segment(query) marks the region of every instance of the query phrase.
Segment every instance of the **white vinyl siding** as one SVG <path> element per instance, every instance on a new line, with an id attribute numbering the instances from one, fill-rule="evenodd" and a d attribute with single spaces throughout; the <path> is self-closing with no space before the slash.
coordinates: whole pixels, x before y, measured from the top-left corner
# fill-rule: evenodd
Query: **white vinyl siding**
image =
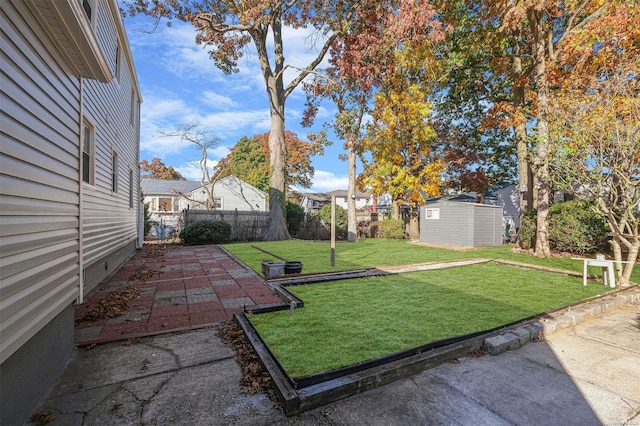
<path id="1" fill-rule="evenodd" d="M 110 67 L 115 70 L 117 46 L 120 42 L 119 56 L 120 79 L 105 84 L 95 80 L 83 79 L 83 102 L 85 115 L 95 124 L 95 180 L 94 187 L 83 187 L 83 224 L 84 262 L 87 268 L 102 258 L 105 254 L 119 249 L 137 239 L 137 211 L 131 209 L 129 197 L 118 192 L 118 172 L 112 166 L 130 168 L 138 166 L 138 125 L 130 126 L 130 93 L 137 94 L 137 88 L 124 52 L 116 30 L 116 23 L 109 12 L 109 3 L 105 0 L 100 0 L 95 3 L 96 11 L 96 34 L 100 47 L 110 62 Z M 136 194 L 139 183 L 134 181 Z M 87 286 L 85 293 L 91 290 L 93 286 Z"/>
<path id="2" fill-rule="evenodd" d="M 0 11 L 0 79 L 0 103 L 2 110 L 0 117 L 0 241 L 0 325 L 0 363 L 4 361 L 77 298 L 79 285 L 79 242 L 78 238 L 80 142 L 79 80 L 65 64 L 64 60 L 28 8 L 21 2 L 4 2 Z"/>

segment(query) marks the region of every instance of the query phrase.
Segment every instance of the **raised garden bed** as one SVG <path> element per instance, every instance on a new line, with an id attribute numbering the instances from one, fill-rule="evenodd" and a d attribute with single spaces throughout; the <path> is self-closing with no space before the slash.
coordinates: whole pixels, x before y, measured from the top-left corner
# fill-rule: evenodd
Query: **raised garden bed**
<path id="1" fill-rule="evenodd" d="M 278 385 L 285 412 L 292 414 L 386 383 L 480 349 L 484 340 L 510 324 L 528 319 L 535 320 L 536 315 L 563 307 L 606 291 L 605 287 L 596 283 L 583 287 L 580 279 L 562 274 L 553 274 L 491 263 L 446 270 L 404 274 L 365 279 L 353 279 L 285 288 L 278 286 L 283 295 L 291 291 L 295 297 L 291 305 L 284 305 L 281 312 L 263 314 L 258 311 L 238 319 Z M 293 306 L 301 306 L 303 300 L 306 308 L 293 311 Z"/>

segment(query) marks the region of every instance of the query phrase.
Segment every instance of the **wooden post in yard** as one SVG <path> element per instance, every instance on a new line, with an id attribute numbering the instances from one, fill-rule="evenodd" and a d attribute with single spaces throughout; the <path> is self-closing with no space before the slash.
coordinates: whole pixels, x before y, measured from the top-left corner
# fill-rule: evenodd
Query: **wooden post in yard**
<path id="1" fill-rule="evenodd" d="M 335 265 L 335 234 L 336 228 L 335 230 L 336 214 L 336 198 L 334 193 L 331 198 L 331 266 L 334 267 Z"/>

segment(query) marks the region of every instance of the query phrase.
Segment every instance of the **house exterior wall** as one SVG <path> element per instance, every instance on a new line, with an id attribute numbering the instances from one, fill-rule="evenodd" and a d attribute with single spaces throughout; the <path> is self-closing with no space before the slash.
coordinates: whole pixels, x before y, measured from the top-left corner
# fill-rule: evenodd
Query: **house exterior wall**
<path id="1" fill-rule="evenodd" d="M 175 190 L 187 191 L 184 187 L 192 181 L 184 182 L 176 181 L 176 187 L 183 188 L 162 193 L 149 189 L 158 187 L 146 179 L 142 186 L 146 185 L 144 193 L 144 203 L 150 206 L 150 219 L 159 225 L 163 224 L 164 228 L 151 227 L 150 235 L 158 235 L 158 230 L 162 229 L 166 237 L 167 227 L 172 227 L 179 232 L 183 227 L 183 210 L 197 211 L 205 209 L 201 202 L 207 201 L 207 195 L 203 188 L 197 183 L 196 188 L 188 191 L 189 200 L 177 194 Z M 220 202 L 216 210 L 230 212 L 234 211 L 245 212 L 264 212 L 269 210 L 266 200 L 266 194 L 249 184 L 233 176 L 228 176 L 216 182 L 214 189 L 214 198 Z M 167 191 L 170 186 L 165 186 Z"/>
<path id="2" fill-rule="evenodd" d="M 119 16 L 112 14 L 112 0 L 101 0 L 96 3 L 96 32 L 98 43 L 115 78 L 107 83 L 83 78 L 83 118 L 93 125 L 95 143 L 94 180 L 93 184 L 82 183 L 83 218 L 83 258 L 86 271 L 84 286 L 85 294 L 114 272 L 119 266 L 135 249 L 137 237 L 137 213 L 139 206 L 139 107 L 140 99 L 135 72 L 130 56 L 125 53 L 129 51 L 126 37 Z M 105 258 L 112 253 L 120 251 L 127 246 L 126 253 L 119 256 L 120 262 L 110 262 Z M 113 191 L 114 154 L 116 157 L 115 166 L 116 191 Z M 119 55 L 118 66 L 116 70 L 116 51 Z"/>
<path id="3" fill-rule="evenodd" d="M 5 360 L 78 297 L 80 272 L 78 223 L 80 198 L 78 186 L 79 154 L 80 81 L 73 74 L 28 7 L 22 2 L 2 2 L 0 21 L 2 61 L 1 71 L 0 100 L 1 105 L 0 196 L 2 222 L 0 238 L 2 265 L 0 287 L 2 302 L 0 306 L 0 320 L 2 327 L 0 350 L 1 362 Z"/>
<path id="4" fill-rule="evenodd" d="M 472 203 L 450 202 L 428 204 L 420 208 L 420 241 L 438 244 L 472 247 L 502 245 L 502 208 L 498 206 L 491 206 Z"/>
<path id="5" fill-rule="evenodd" d="M 220 205 L 219 209 L 230 211 L 234 210 L 243 211 L 268 211 L 266 199 L 266 194 L 249 184 L 233 176 L 228 176 L 216 182 L 213 192 L 216 199 L 220 199 Z M 193 190 L 190 194 L 195 200 L 203 201 L 207 198 L 202 188 L 198 188 Z M 200 209 L 202 205 L 192 202 L 187 202 L 190 209 Z"/>
<path id="6" fill-rule="evenodd" d="M 135 245 L 136 220 L 139 203 L 137 153 L 137 115 L 134 129 L 123 135 L 119 113 L 106 118 L 107 104 L 122 101 L 106 93 L 113 90 L 107 65 L 108 32 L 124 34 L 115 0 L 90 0 L 96 13 L 93 25 L 84 14 L 81 0 L 63 0 L 47 2 L 35 0 L 0 1 L 0 103 L 2 110 L 0 117 L 0 263 L 0 388 L 1 424 L 23 424 L 34 406 L 62 370 L 73 351 L 73 301 L 83 296 L 83 272 L 87 266 L 84 261 L 106 257 L 113 260 L 109 267 L 112 271 L 124 257 L 122 253 Z M 82 169 L 81 143 L 83 115 L 88 117 L 101 133 L 110 132 L 112 140 L 96 138 L 96 186 L 88 189 L 81 183 Z M 119 148 L 121 197 L 113 197 L 105 191 L 102 163 L 107 142 Z M 118 240 L 109 234 L 97 247 L 95 237 L 116 222 L 121 233 Z M 134 167 L 133 208 L 129 207 L 129 174 L 124 167 Z M 125 41 L 121 62 L 124 66 L 131 58 Z M 135 76 L 128 91 L 139 96 Z M 121 114 L 129 119 L 129 110 Z"/>

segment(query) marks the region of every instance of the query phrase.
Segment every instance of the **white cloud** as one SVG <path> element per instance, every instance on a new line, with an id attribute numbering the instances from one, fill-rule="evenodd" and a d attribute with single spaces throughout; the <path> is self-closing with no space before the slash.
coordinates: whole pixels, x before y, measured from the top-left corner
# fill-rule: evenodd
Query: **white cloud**
<path id="1" fill-rule="evenodd" d="M 201 181 L 203 174 L 199 162 L 195 161 L 191 161 L 193 162 L 188 162 L 174 168 L 186 179 L 192 181 Z M 210 173 L 212 173 L 212 169 L 217 165 L 217 161 L 209 160 L 207 162 L 207 167 Z"/>
<path id="2" fill-rule="evenodd" d="M 237 106 L 237 104 L 234 100 L 227 96 L 216 93 L 212 91 L 204 91 L 202 95 L 204 103 L 214 108 L 219 109 L 233 108 Z"/>
<path id="3" fill-rule="evenodd" d="M 316 170 L 314 175 L 313 182 L 313 186 L 307 191 L 302 192 L 328 192 L 341 189 L 345 191 L 348 187 L 348 176 L 344 175 L 340 176 L 337 176 L 332 172 L 320 170 Z"/>

